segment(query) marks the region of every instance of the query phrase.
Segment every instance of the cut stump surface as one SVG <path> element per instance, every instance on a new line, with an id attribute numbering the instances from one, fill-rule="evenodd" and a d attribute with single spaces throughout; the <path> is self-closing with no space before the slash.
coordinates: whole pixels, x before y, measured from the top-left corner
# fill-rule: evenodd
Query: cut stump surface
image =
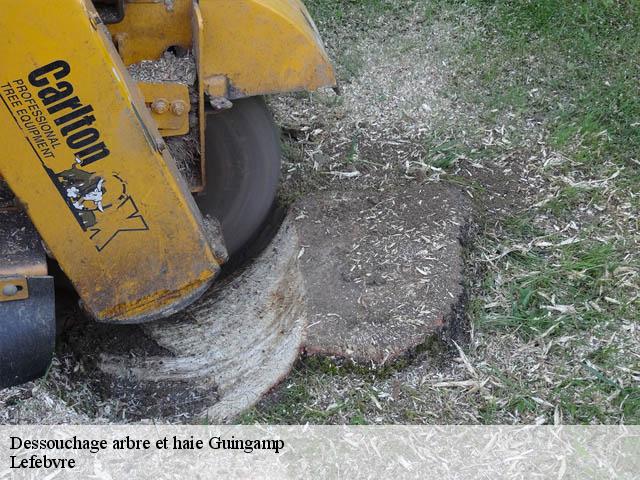
<path id="1" fill-rule="evenodd" d="M 300 267 L 306 288 L 309 323 L 307 330 L 306 349 L 309 353 L 341 356 L 363 362 L 380 364 L 408 352 L 434 334 L 453 334 L 457 306 L 463 301 L 463 254 L 461 241 L 468 227 L 469 203 L 463 193 L 453 187 L 440 184 L 426 184 L 397 192 L 352 192 L 315 195 L 297 204 L 292 213 L 301 245 Z"/>

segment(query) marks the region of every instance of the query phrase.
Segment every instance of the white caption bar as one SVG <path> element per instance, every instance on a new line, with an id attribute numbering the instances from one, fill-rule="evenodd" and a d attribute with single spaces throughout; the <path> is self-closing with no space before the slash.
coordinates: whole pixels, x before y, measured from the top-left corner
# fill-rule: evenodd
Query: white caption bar
<path id="1" fill-rule="evenodd" d="M 113 479 L 208 478 L 242 479 L 301 478 L 353 479 L 360 478 L 514 479 L 521 478 L 605 478 L 634 479 L 640 477 L 640 427 L 592 427 L 570 426 L 557 427 L 459 426 L 425 427 L 397 426 L 349 427 L 311 426 L 289 427 L 251 426 L 14 426 L 0 426 L 0 479 L 43 478 L 93 478 L 103 480 Z"/>

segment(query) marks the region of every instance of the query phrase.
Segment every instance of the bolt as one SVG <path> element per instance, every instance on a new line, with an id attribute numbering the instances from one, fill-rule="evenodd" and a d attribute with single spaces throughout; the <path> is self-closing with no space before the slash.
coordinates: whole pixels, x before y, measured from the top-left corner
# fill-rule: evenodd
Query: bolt
<path id="1" fill-rule="evenodd" d="M 171 110 L 174 115 L 179 116 L 180 116 L 184 114 L 186 110 L 186 103 L 180 100 L 178 100 L 171 103 Z"/>
<path id="2" fill-rule="evenodd" d="M 15 296 L 18 292 L 19 291 L 18 286 L 11 284 L 7 284 L 9 285 L 5 285 L 2 291 L 3 296 L 10 297 Z"/>
<path id="3" fill-rule="evenodd" d="M 151 105 L 151 110 L 156 113 L 158 114 L 162 114 L 166 112 L 168 110 L 169 106 L 168 102 L 164 99 L 156 99 Z"/>

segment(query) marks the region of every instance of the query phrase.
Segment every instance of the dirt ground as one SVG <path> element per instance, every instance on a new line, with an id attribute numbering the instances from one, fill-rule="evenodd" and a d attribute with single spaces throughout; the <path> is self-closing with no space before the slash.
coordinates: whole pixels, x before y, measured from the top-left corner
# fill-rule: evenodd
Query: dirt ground
<path id="1" fill-rule="evenodd" d="M 533 34 L 521 48 L 510 50 L 496 23 L 502 12 L 477 2 L 316 0 L 308 2 L 339 73 L 341 92 L 296 93 L 268 100 L 282 131 L 284 146 L 282 202 L 286 206 L 317 192 L 363 191 L 398 192 L 430 183 L 452 185 L 468 198 L 474 210 L 470 239 L 464 254 L 466 343 L 427 341 L 409 354 L 382 365 L 356 363 L 336 357 L 303 356 L 287 379 L 237 421 L 247 423 L 466 423 L 542 424 L 547 423 L 638 423 L 640 417 L 640 333 L 638 309 L 638 150 L 613 151 L 592 164 L 582 160 L 609 152 L 602 143 L 589 143 L 585 134 L 577 133 L 564 143 L 558 142 L 560 111 L 573 109 L 583 97 L 575 97 L 581 77 L 561 49 L 542 48 L 543 35 Z M 114 413 L 123 411 L 117 400 L 103 398 L 92 386 L 81 381 L 88 357 L 68 349 L 64 339 L 47 379 L 0 392 L 0 422 L 114 422 Z M 74 323 L 78 314 L 72 306 L 62 305 L 62 323 Z M 189 416 L 176 413 L 171 421 L 190 422 Z M 612 127 L 592 142 L 599 142 L 615 133 Z"/>

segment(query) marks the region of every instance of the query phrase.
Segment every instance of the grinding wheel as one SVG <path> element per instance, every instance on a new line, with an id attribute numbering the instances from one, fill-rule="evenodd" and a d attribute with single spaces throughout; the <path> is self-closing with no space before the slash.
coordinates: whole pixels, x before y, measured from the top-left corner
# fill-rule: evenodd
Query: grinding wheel
<path id="1" fill-rule="evenodd" d="M 238 253 L 256 237 L 268 216 L 276 196 L 280 173 L 281 155 L 278 131 L 271 114 L 262 98 L 252 97 L 235 101 L 232 108 L 218 113 L 208 115 L 206 130 L 206 185 L 204 191 L 196 195 L 196 202 L 204 215 L 211 215 L 220 221 L 225 242 L 230 256 Z"/>

